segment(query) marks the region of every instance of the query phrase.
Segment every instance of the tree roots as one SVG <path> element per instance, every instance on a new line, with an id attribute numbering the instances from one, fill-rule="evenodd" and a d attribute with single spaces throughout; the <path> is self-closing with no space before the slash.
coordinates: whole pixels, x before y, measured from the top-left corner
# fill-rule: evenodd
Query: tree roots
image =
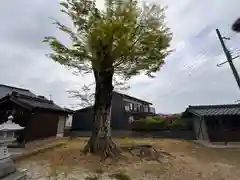
<path id="1" fill-rule="evenodd" d="M 123 147 L 120 148 L 123 149 L 125 151 L 129 152 L 132 156 L 136 156 L 142 159 L 149 161 L 157 161 L 161 163 L 165 160 L 163 159 L 175 158 L 175 157 L 168 153 L 163 151 L 160 151 L 156 149 L 151 145 L 143 144 L 145 145 L 135 145 Z"/>
<path id="2" fill-rule="evenodd" d="M 143 144 L 145 145 L 135 145 L 125 146 L 121 147 L 121 151 L 113 141 L 111 137 L 103 138 L 98 138 L 95 140 L 91 137 L 88 142 L 84 148 L 83 152 L 86 154 L 89 153 L 97 155 L 101 157 L 103 161 L 109 158 L 117 160 L 121 157 L 125 159 L 124 156 L 124 152 L 128 152 L 129 153 L 133 156 L 138 157 L 141 159 L 154 161 L 163 162 L 165 158 L 170 159 L 175 158 L 174 156 L 169 153 L 162 151 L 157 150 L 151 145 Z"/>
<path id="3" fill-rule="evenodd" d="M 104 160 L 105 160 L 108 158 L 117 159 L 120 155 L 121 157 L 121 151 L 116 145 L 113 141 L 111 137 L 105 137 L 101 138 L 101 137 L 95 139 L 91 137 L 88 142 L 84 148 L 84 151 L 83 151 L 85 154 L 90 153 L 98 155 Z"/>

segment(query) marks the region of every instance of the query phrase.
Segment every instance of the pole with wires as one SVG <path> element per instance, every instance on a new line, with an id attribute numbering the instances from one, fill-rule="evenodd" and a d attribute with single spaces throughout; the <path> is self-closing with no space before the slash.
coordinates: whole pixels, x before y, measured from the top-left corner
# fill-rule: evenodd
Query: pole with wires
<path id="1" fill-rule="evenodd" d="M 223 39 L 230 40 L 230 38 L 222 37 L 221 33 L 220 33 L 219 29 L 216 29 L 216 32 L 222 47 L 224 52 L 227 59 L 228 60 L 222 63 L 217 65 L 218 66 L 220 66 L 228 62 L 229 64 L 233 74 L 238 85 L 238 86 L 240 90 L 240 80 L 239 75 L 233 63 L 233 60 L 239 57 L 239 55 L 234 57 L 233 58 L 230 52 L 227 48 L 225 44 Z"/>

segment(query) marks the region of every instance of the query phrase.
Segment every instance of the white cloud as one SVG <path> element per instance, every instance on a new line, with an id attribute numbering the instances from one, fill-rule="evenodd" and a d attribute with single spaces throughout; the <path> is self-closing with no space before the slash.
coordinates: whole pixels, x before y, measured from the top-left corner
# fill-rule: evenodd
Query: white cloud
<path id="1" fill-rule="evenodd" d="M 233 40 L 227 44 L 231 47 L 238 47 L 239 41 L 239 36 L 230 31 L 230 24 L 238 17 L 239 13 L 238 9 L 240 2 L 236 0 L 231 2 L 212 0 L 214 1 L 192 1 L 188 0 L 182 1 L 177 1 L 170 0 L 166 1 L 163 1 L 165 5 L 168 5 L 167 16 L 168 22 L 173 32 L 174 37 L 172 45 L 177 50 L 166 60 L 166 64 L 158 74 L 158 76 L 147 88 L 139 82 L 138 87 L 142 87 L 141 92 L 136 90 L 134 94 L 139 94 L 145 92 L 141 96 L 152 100 L 156 106 L 159 112 L 179 112 L 184 110 L 189 104 L 205 104 L 228 103 L 233 103 L 239 96 L 239 90 L 230 69 L 227 64 L 220 68 L 215 67 L 217 64 L 226 60 L 216 35 L 215 28 L 218 28 L 226 34 L 233 36 Z M 240 66 L 236 59 L 236 66 L 239 70 Z"/>
<path id="2" fill-rule="evenodd" d="M 237 86 L 228 64 L 223 65 L 220 69 L 216 67 L 217 64 L 226 60 L 216 36 L 215 29 L 218 28 L 226 35 L 230 35 L 233 39 L 226 44 L 233 49 L 238 48 L 240 40 L 240 36 L 230 31 L 231 24 L 239 15 L 240 0 L 225 1 L 214 0 L 210 1 L 206 0 L 199 1 L 187 0 L 177 1 L 173 0 L 156 1 L 168 6 L 167 13 L 167 22 L 173 32 L 172 48 L 177 49 L 173 54 L 166 59 L 166 63 L 158 73 L 154 80 L 142 75 L 132 78 L 129 82 L 132 88 L 128 91 L 132 95 L 153 102 L 158 112 L 179 112 L 184 110 L 189 104 L 205 104 L 232 103 L 239 98 L 239 90 Z M 29 88 L 38 94 L 49 96 L 51 93 L 53 98 L 58 104 L 66 106 L 78 102 L 68 97 L 67 90 L 79 88 L 82 84 L 92 82 L 92 78 L 88 76 L 83 77 L 73 76 L 71 72 L 47 58 L 44 55 L 50 51 L 47 45 L 41 42 L 45 36 L 54 35 L 67 42 L 67 37 L 57 31 L 48 16 L 70 24 L 72 23 L 59 11 L 58 1 L 43 0 L 39 1 L 21 0 L 23 1 L 4 1 L 0 7 L 0 19 L 1 23 L 0 36 L 0 83 L 14 85 Z M 98 7 L 103 8 L 103 0 L 97 2 Z M 236 68 L 240 69 L 240 61 L 235 60 Z"/>

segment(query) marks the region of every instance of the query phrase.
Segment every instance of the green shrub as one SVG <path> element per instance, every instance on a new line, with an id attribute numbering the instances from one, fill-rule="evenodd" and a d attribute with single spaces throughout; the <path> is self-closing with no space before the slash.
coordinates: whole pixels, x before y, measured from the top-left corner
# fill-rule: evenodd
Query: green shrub
<path id="1" fill-rule="evenodd" d="M 183 122 L 182 123 L 180 119 L 176 121 L 175 121 L 169 125 L 169 129 L 172 130 L 180 130 L 185 129 L 185 126 Z"/>
<path id="2" fill-rule="evenodd" d="M 164 118 L 157 116 L 149 116 L 151 117 L 147 117 L 144 119 L 139 120 L 132 123 L 132 128 L 133 130 L 146 131 L 163 130 L 184 130 L 188 129 L 188 125 L 185 120 L 179 118 L 173 119 Z"/>

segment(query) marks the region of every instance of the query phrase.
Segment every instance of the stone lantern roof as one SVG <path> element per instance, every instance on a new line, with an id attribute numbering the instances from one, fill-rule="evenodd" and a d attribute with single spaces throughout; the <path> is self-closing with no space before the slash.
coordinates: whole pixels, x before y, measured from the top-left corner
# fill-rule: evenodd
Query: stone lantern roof
<path id="1" fill-rule="evenodd" d="M 13 117 L 12 115 L 8 117 L 8 121 L 2 124 L 0 124 L 0 131 L 15 131 L 24 129 L 25 128 L 17 124 L 12 121 Z"/>

